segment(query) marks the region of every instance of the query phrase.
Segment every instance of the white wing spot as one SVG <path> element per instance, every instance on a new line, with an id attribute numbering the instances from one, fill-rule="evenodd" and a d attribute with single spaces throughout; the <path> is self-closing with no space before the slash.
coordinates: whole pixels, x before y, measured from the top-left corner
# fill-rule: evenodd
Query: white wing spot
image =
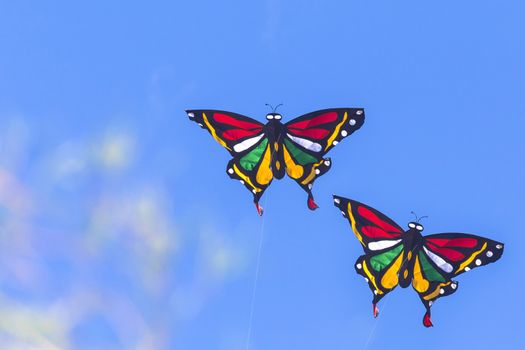
<path id="1" fill-rule="evenodd" d="M 471 270 L 470 267 L 466 266 L 468 267 L 465 267 L 464 271 L 467 272 Z"/>
<path id="2" fill-rule="evenodd" d="M 486 254 L 486 256 L 490 258 L 491 257 L 493 256 L 493 252 L 491 251 L 487 251 Z"/>
<path id="3" fill-rule="evenodd" d="M 433 304 L 433 301 L 429 301 L 428 304 L 430 306 L 434 305 Z"/>
<path id="4" fill-rule="evenodd" d="M 333 146 L 336 146 L 338 143 L 339 142 L 334 140 L 333 142 Z"/>
<path id="5" fill-rule="evenodd" d="M 326 166 L 330 166 L 331 162 L 329 160 L 325 160 L 324 163 Z"/>
<path id="6" fill-rule="evenodd" d="M 360 110 L 356 111 L 357 116 L 358 115 L 360 115 L 364 112 L 361 110 Z"/>
<path id="7" fill-rule="evenodd" d="M 374 290 L 374 294 L 377 295 L 378 293 L 378 291 L 376 290 Z"/>
<path id="8" fill-rule="evenodd" d="M 194 118 L 194 113 L 191 112 L 187 114 L 189 116 L 187 117 Z"/>
<path id="9" fill-rule="evenodd" d="M 319 152 L 322 150 L 322 146 L 319 144 L 303 138 L 294 136 L 287 133 L 287 136 L 295 142 L 306 149 L 307 149 L 314 152 Z"/>
<path id="10" fill-rule="evenodd" d="M 264 135 L 265 134 L 260 134 L 260 135 L 247 139 L 241 142 L 234 145 L 233 148 L 236 153 L 239 153 L 248 149 L 257 143 Z"/>
<path id="11" fill-rule="evenodd" d="M 197 124 L 201 127 L 204 127 L 203 124 L 199 123 Z"/>
<path id="12" fill-rule="evenodd" d="M 497 249 L 501 249 L 504 247 L 500 244 L 497 244 L 496 247 Z"/>
<path id="13" fill-rule="evenodd" d="M 355 266 L 359 269 L 363 268 L 362 267 L 362 264 L 359 263 Z"/>
<path id="14" fill-rule="evenodd" d="M 365 277 L 364 280 L 368 283 L 369 282 L 368 278 Z"/>
<path id="15" fill-rule="evenodd" d="M 445 291 L 442 287 L 439 291 L 440 294 L 444 294 L 445 292 Z"/>
<path id="16" fill-rule="evenodd" d="M 368 246 L 369 249 L 374 251 L 389 248 L 397 244 L 402 240 L 400 239 L 396 240 L 386 240 L 374 241 L 369 243 Z"/>
<path id="17" fill-rule="evenodd" d="M 235 171 L 231 168 L 229 168 L 228 171 L 229 174 L 233 174 L 234 172 Z"/>
<path id="18" fill-rule="evenodd" d="M 424 251 L 439 268 L 448 273 L 452 272 L 453 268 L 450 264 L 445 261 L 444 259 L 428 250 L 424 245 L 423 247 Z"/>
<path id="19" fill-rule="evenodd" d="M 350 119 L 349 122 L 350 125 L 353 126 L 356 124 L 356 120 L 354 119 Z"/>
<path id="20" fill-rule="evenodd" d="M 311 190 L 313 186 L 311 183 L 309 185 L 308 183 L 308 188 Z"/>
<path id="21" fill-rule="evenodd" d="M 343 211 L 341 211 L 342 215 L 345 216 L 345 212 Z"/>
<path id="22" fill-rule="evenodd" d="M 342 130 L 341 133 L 342 137 L 346 137 L 348 134 L 349 133 L 345 130 Z"/>
<path id="23" fill-rule="evenodd" d="M 479 259 L 476 259 L 475 263 L 478 267 L 479 266 L 482 264 L 482 261 Z"/>
<path id="24" fill-rule="evenodd" d="M 320 169 L 315 169 L 315 174 L 319 175 L 320 173 Z"/>
<path id="25" fill-rule="evenodd" d="M 246 183 L 242 180 L 240 180 L 240 183 L 244 185 Z"/>
<path id="26" fill-rule="evenodd" d="M 338 204 L 340 203 L 340 200 L 337 198 L 335 198 L 334 201 L 337 205 Z"/>
<path id="27" fill-rule="evenodd" d="M 257 192 L 254 188 L 252 191 L 255 195 Z"/>
<path id="28" fill-rule="evenodd" d="M 457 288 L 457 284 L 456 283 L 452 283 L 451 286 L 451 288 L 455 290 Z"/>

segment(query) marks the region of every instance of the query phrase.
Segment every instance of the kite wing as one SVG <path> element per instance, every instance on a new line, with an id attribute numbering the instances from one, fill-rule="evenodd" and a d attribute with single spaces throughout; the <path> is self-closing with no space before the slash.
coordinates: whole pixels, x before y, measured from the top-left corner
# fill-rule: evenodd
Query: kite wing
<path id="1" fill-rule="evenodd" d="M 187 110 L 186 112 L 190 120 L 198 123 L 200 127 L 206 129 L 213 137 L 216 141 L 229 151 L 232 156 L 236 157 L 251 148 L 263 138 L 264 134 L 263 130 L 264 124 L 245 116 L 235 113 L 217 110 Z"/>
<path id="2" fill-rule="evenodd" d="M 238 114 L 224 111 L 212 110 L 187 110 L 188 117 L 204 128 L 213 136 L 216 141 L 229 151 L 233 158 L 228 164 L 227 169 L 227 174 L 233 179 L 237 179 L 253 194 L 256 207 L 259 215 L 262 215 L 262 208 L 258 203 L 263 193 L 273 179 L 273 174 L 271 168 L 271 152 L 266 135 L 264 131 L 264 125 L 248 117 Z"/>
<path id="3" fill-rule="evenodd" d="M 499 242 L 473 235 L 460 233 L 444 233 L 425 236 L 423 245 L 415 255 L 415 259 L 412 284 L 427 310 L 422 323 L 427 327 L 433 326 L 430 317 L 430 308 L 436 299 L 452 294 L 457 290 L 458 282 L 452 280 L 453 277 L 477 267 L 494 262 L 500 258 L 503 252 L 504 245 Z"/>
<path id="4" fill-rule="evenodd" d="M 434 264 L 449 278 L 456 276 L 477 267 L 482 266 L 497 261 L 501 256 L 503 252 L 504 244 L 490 239 L 469 234 L 459 233 L 445 233 L 441 234 L 435 234 L 424 237 L 424 244 L 423 249 L 425 253 Z"/>
<path id="5" fill-rule="evenodd" d="M 397 286 L 399 281 L 399 273 L 404 260 L 404 246 L 400 241 L 395 245 L 377 252 L 366 254 L 359 257 L 355 264 L 355 269 L 358 274 L 363 276 L 373 294 L 373 314 L 376 318 L 379 311 L 376 304 L 387 294 Z"/>
<path id="6" fill-rule="evenodd" d="M 294 119 L 285 124 L 287 132 L 288 139 L 300 146 L 319 160 L 333 147 L 339 143 L 344 138 L 350 135 L 362 126 L 365 118 L 363 109 L 359 108 L 337 108 L 316 111 L 304 115 Z"/>
<path id="7" fill-rule="evenodd" d="M 334 195 L 334 205 L 340 209 L 343 216 L 348 219 L 353 231 L 363 246 L 366 254 L 370 253 L 381 252 L 397 245 L 401 240 L 401 236 L 404 230 L 392 220 L 377 210 L 359 202 L 342 197 Z"/>
<path id="8" fill-rule="evenodd" d="M 339 208 L 344 217 L 348 219 L 353 231 L 363 246 L 365 254 L 357 259 L 355 266 L 356 272 L 360 275 L 364 277 L 370 288 L 373 293 L 373 309 L 374 317 L 378 315 L 377 302 L 397 286 L 399 281 L 398 277 L 400 269 L 405 259 L 404 247 L 401 236 L 404 231 L 392 220 L 380 212 L 362 203 L 342 197 L 334 195 L 334 205 Z"/>
<path id="9" fill-rule="evenodd" d="M 285 124 L 286 134 L 283 141 L 284 160 L 288 176 L 295 180 L 308 194 L 308 207 L 313 210 L 317 208 L 311 191 L 316 178 L 321 176 L 329 170 L 331 165 L 331 158 L 322 158 L 328 151 L 344 138 L 350 135 L 361 127 L 364 122 L 364 110 L 357 108 L 337 108 L 321 110 L 309 113 L 292 120 Z"/>

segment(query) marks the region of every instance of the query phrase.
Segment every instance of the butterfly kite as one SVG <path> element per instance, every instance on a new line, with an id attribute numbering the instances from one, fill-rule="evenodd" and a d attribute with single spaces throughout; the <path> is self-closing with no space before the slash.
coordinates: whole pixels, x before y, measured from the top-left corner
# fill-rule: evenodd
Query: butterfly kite
<path id="1" fill-rule="evenodd" d="M 314 181 L 330 169 L 331 158 L 323 158 L 330 149 L 362 126 L 364 122 L 364 110 L 359 108 L 336 108 L 317 111 L 303 115 L 284 124 L 281 122 L 282 116 L 274 110 L 266 115 L 267 123 L 263 124 L 251 118 L 235 113 L 217 110 L 186 110 L 188 117 L 210 133 L 216 141 L 229 151 L 233 158 L 229 162 L 226 170 L 230 178 L 238 180 L 252 193 L 257 211 L 262 216 L 263 210 L 259 203 L 261 197 L 274 178 L 281 179 L 286 174 L 298 183 L 308 194 L 307 204 L 309 209 L 314 210 L 318 207 L 313 198 L 312 189 Z"/>
<path id="2" fill-rule="evenodd" d="M 363 246 L 365 254 L 359 257 L 355 264 L 356 272 L 364 277 L 373 293 L 373 313 L 376 318 L 378 314 L 377 303 L 398 285 L 405 289 L 411 284 L 419 296 L 426 309 L 423 321 L 424 326 L 431 327 L 430 309 L 435 299 L 452 294 L 457 290 L 458 284 L 453 278 L 474 268 L 494 262 L 500 258 L 503 252 L 503 244 L 486 238 L 460 233 L 445 233 L 422 236 L 423 226 L 418 222 L 410 222 L 406 231 L 385 215 L 374 209 L 356 201 L 334 195 L 334 203 L 349 221 L 353 231 Z"/>

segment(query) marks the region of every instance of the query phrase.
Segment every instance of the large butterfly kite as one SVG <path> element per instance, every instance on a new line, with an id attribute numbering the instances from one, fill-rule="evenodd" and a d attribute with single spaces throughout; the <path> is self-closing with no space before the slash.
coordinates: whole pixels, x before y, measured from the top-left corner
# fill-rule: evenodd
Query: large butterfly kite
<path id="1" fill-rule="evenodd" d="M 335 108 L 312 112 L 292 120 L 285 124 L 281 123 L 282 116 L 274 111 L 266 115 L 268 122 L 264 124 L 245 116 L 230 112 L 215 110 L 187 110 L 188 117 L 210 133 L 218 143 L 228 150 L 233 157 L 229 162 L 226 170 L 230 178 L 238 180 L 253 194 L 255 206 L 260 216 L 263 210 L 259 203 L 261 196 L 274 178 L 279 179 L 283 178 L 285 173 L 299 184 L 308 194 L 307 202 L 309 209 L 314 210 L 318 207 L 311 192 L 315 179 L 328 171 L 331 165 L 331 158 L 323 158 L 326 153 L 343 139 L 361 127 L 364 122 L 364 110 L 359 108 Z"/>
<path id="2" fill-rule="evenodd" d="M 458 282 L 451 279 L 476 267 L 494 262 L 500 258 L 503 252 L 504 244 L 486 238 L 460 233 L 445 233 L 422 236 L 423 226 L 418 222 L 409 222 L 407 232 L 385 215 L 374 209 L 356 201 L 334 195 L 334 203 L 349 221 L 353 231 L 363 246 L 365 254 L 359 257 L 355 264 L 356 272 L 364 277 L 373 293 L 373 313 L 376 318 L 378 314 L 377 303 L 398 285 L 406 289 L 411 283 L 427 310 L 422 321 L 426 327 L 432 326 L 430 309 L 435 299 L 452 294 L 457 290 Z"/>

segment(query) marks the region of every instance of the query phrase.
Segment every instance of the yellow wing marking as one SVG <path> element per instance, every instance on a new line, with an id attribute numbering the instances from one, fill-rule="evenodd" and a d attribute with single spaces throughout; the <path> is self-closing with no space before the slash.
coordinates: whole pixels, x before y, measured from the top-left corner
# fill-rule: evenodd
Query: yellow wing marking
<path id="1" fill-rule="evenodd" d="M 316 175 L 315 170 L 324 160 L 322 160 L 317 163 L 313 164 L 309 174 L 308 175 L 301 183 L 303 185 L 305 185 L 313 181 Z"/>
<path id="2" fill-rule="evenodd" d="M 218 136 L 215 130 L 211 124 L 209 122 L 207 117 L 205 113 L 202 113 L 204 122 L 210 131 L 215 140 L 221 144 L 222 146 L 231 151 L 231 150 L 221 138 L 219 137 Z"/>
<path id="3" fill-rule="evenodd" d="M 381 280 L 381 285 L 388 289 L 392 289 L 394 287 L 398 284 L 398 272 L 403 260 L 403 254 L 399 254 L 399 255 L 395 262 L 394 263 L 387 271 L 383 276 Z"/>
<path id="4" fill-rule="evenodd" d="M 383 293 L 378 287 L 376 283 L 375 278 L 370 272 L 368 268 L 365 260 L 363 260 L 363 269 L 365 273 L 374 286 L 377 291 L 378 294 L 383 294 Z"/>
<path id="5" fill-rule="evenodd" d="M 270 148 L 271 147 L 267 146 L 263 159 L 260 165 L 256 175 L 256 179 L 258 183 L 262 185 L 266 185 L 272 180 L 273 176 L 272 169 L 271 171 L 270 165 L 271 159 Z"/>
<path id="6" fill-rule="evenodd" d="M 414 267 L 413 278 L 412 283 L 417 292 L 422 293 L 426 292 L 427 291 L 429 287 L 429 283 L 428 281 L 424 279 L 422 274 L 418 256 L 416 255 L 415 263 Z"/>
<path id="7" fill-rule="evenodd" d="M 250 185 L 256 192 L 260 192 L 261 190 L 261 189 L 255 186 L 250 179 L 250 178 L 240 171 L 236 165 L 234 164 L 233 166 L 235 173 L 241 177 L 241 179 Z"/>
<path id="8" fill-rule="evenodd" d="M 356 226 L 356 222 L 354 217 L 352 213 L 352 209 L 351 204 L 352 203 L 348 202 L 347 212 L 349 216 L 351 222 L 351 226 L 354 233 L 364 247 L 365 245 L 361 235 L 357 229 Z"/>
<path id="9" fill-rule="evenodd" d="M 283 145 L 284 154 L 284 158 L 286 166 L 286 171 L 289 176 L 294 179 L 298 179 L 303 176 L 304 170 L 304 169 L 301 165 L 297 165 L 289 153 L 286 146 Z"/>
<path id="10" fill-rule="evenodd" d="M 481 248 L 481 249 L 475 252 L 465 261 L 464 261 L 456 271 L 455 273 L 457 273 L 462 270 L 468 265 L 487 247 L 487 243 L 485 242 Z"/>
<path id="11" fill-rule="evenodd" d="M 447 282 L 445 283 L 440 283 L 433 292 L 423 297 L 424 300 L 430 300 L 440 295 L 440 291 L 441 287 L 451 284 L 451 282 Z"/>
<path id="12" fill-rule="evenodd" d="M 345 112 L 344 115 L 343 119 L 336 127 L 333 134 L 330 137 L 327 142 L 327 145 L 325 149 L 326 150 L 331 146 L 333 141 L 337 136 L 342 125 L 346 122 L 347 118 L 347 112 Z"/>

